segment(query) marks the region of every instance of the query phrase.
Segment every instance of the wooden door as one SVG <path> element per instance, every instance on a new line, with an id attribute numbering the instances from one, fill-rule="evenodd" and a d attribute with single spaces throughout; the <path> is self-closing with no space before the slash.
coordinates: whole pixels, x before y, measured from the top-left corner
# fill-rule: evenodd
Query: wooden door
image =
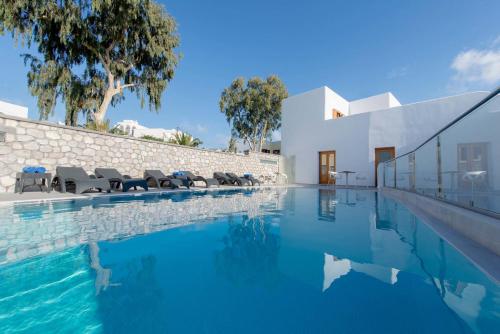
<path id="1" fill-rule="evenodd" d="M 324 151 L 319 153 L 319 184 L 334 184 L 335 180 L 331 177 L 330 172 L 336 171 L 336 156 L 335 151 Z"/>
<path id="2" fill-rule="evenodd" d="M 395 157 L 395 147 L 381 147 L 379 148 L 375 148 L 375 186 L 379 185 L 378 184 L 377 175 L 377 167 L 379 163 L 392 159 Z"/>

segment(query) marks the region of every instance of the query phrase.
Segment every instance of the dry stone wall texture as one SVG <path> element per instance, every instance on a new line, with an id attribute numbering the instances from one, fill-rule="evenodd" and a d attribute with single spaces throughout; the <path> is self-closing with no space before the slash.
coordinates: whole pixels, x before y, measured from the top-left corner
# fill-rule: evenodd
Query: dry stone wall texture
<path id="1" fill-rule="evenodd" d="M 92 173 L 96 167 L 115 167 L 123 174 L 128 174 L 134 177 L 142 177 L 144 169 L 160 169 L 165 173 L 170 173 L 177 170 L 190 170 L 206 177 L 211 177 L 215 171 L 242 173 L 249 172 L 259 176 L 263 175 L 267 176 L 277 174 L 282 168 L 282 159 L 279 155 L 259 154 L 240 155 L 155 142 L 139 139 L 96 132 L 84 129 L 62 126 L 46 122 L 33 121 L 7 116 L 0 113 L 0 192 L 14 192 L 15 174 L 25 166 L 45 166 L 49 172 L 55 173 L 55 167 L 59 165 L 66 166 L 82 166 L 88 173 Z"/>

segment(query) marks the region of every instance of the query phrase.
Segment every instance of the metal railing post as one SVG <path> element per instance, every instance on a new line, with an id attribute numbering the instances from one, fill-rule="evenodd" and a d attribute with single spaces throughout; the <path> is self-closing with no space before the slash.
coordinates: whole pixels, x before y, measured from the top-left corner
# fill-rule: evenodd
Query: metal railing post
<path id="1" fill-rule="evenodd" d="M 440 137 L 438 134 L 437 139 L 436 151 L 437 157 L 437 175 L 438 191 L 437 195 L 438 199 L 443 197 L 442 178 L 441 153 L 441 148 Z"/>

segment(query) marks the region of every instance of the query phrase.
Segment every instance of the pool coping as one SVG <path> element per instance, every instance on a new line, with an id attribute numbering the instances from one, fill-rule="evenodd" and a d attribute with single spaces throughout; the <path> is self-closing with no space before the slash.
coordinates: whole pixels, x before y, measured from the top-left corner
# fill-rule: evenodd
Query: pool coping
<path id="1" fill-rule="evenodd" d="M 493 240 L 483 244 L 485 237 L 500 239 L 500 234 L 491 232 L 500 230 L 500 221 L 490 216 L 485 215 L 426 197 L 416 194 L 404 192 L 394 189 L 383 188 L 378 191 L 383 195 L 402 204 L 426 224 L 439 236 L 455 248 L 460 253 L 475 265 L 493 281 L 498 285 L 500 282 L 500 256 L 491 245 L 497 243 Z M 482 226 L 474 228 L 470 226 L 478 222 L 484 222 Z M 474 234 L 474 230 L 481 231 Z"/>
<path id="2" fill-rule="evenodd" d="M 137 191 L 131 190 L 127 192 L 117 192 L 105 193 L 95 192 L 80 194 L 66 193 L 62 193 L 54 191 L 50 193 L 32 192 L 21 194 L 13 194 L 9 193 L 5 200 L 1 196 L 7 194 L 0 194 L 0 206 L 6 206 L 16 204 L 25 204 L 58 201 L 68 201 L 111 197 L 140 196 L 159 194 L 183 193 L 211 192 L 215 191 L 246 190 L 280 188 L 285 188 L 302 187 L 301 185 L 291 184 L 289 185 L 273 185 L 251 186 L 227 186 L 206 188 L 204 187 L 192 187 L 189 189 L 182 188 L 172 189 L 157 189 L 153 188 L 148 191 L 139 190 Z M 18 199 L 10 199 L 9 196 L 22 196 L 25 194 L 33 194 L 34 198 Z M 56 193 L 55 197 L 49 196 L 53 193 Z M 39 197 L 35 195 L 41 195 Z"/>

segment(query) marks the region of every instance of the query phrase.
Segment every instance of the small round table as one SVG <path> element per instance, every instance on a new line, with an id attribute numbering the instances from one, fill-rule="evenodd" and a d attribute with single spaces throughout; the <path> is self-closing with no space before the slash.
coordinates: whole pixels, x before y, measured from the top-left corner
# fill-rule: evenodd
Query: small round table
<path id="1" fill-rule="evenodd" d="M 346 178 L 346 186 L 348 186 L 349 185 L 348 180 L 349 174 L 354 174 L 357 172 L 353 171 L 345 170 L 346 171 L 341 171 L 339 172 L 345 174 Z"/>

